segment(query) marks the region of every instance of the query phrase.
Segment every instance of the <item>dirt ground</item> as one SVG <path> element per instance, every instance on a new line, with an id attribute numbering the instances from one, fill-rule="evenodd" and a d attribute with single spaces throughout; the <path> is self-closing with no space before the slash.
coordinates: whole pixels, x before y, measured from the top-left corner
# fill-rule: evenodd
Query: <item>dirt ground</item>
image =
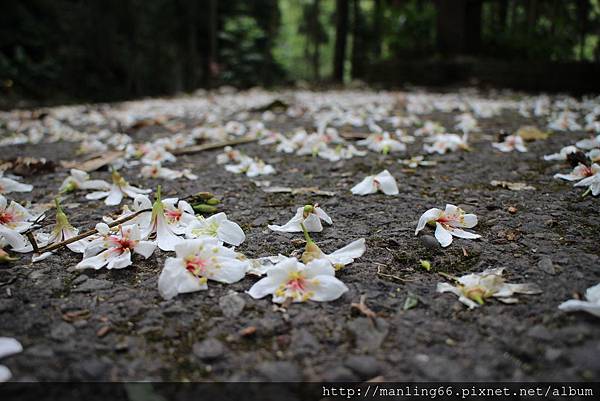
<path id="1" fill-rule="evenodd" d="M 316 158 L 277 153 L 255 143 L 237 147 L 252 156 L 259 156 L 276 168 L 278 175 L 263 177 L 276 185 L 295 187 L 314 186 L 337 193 L 335 197 L 266 193 L 243 175 L 230 174 L 214 161 L 220 149 L 179 157 L 173 168 L 190 168 L 200 177 L 194 181 L 149 180 L 138 177 L 139 166 L 123 173 L 132 184 L 149 189 L 161 184 L 168 195 L 181 196 L 209 190 L 222 199 L 222 209 L 245 230 L 248 239 L 238 249 L 249 257 L 289 254 L 303 245 L 294 240 L 302 235 L 271 232 L 267 224 L 284 224 L 301 204 L 318 202 L 335 222 L 313 237 L 327 253 L 363 236 L 368 246 L 365 255 L 336 274 L 350 290 L 334 302 L 292 304 L 285 312 L 273 307 L 270 297 L 255 301 L 244 293 L 257 279 L 250 276 L 231 286 L 210 282 L 208 291 L 185 294 L 165 302 L 157 291 L 157 279 L 168 253 L 158 251 L 146 261 L 136 257 L 133 266 L 122 270 L 72 271 L 82 256 L 66 251 L 32 265 L 29 256 L 0 269 L 0 335 L 18 338 L 25 352 L 2 361 L 19 381 L 111 380 L 220 381 L 266 380 L 270 381 L 367 380 L 381 375 L 386 380 L 568 381 L 600 380 L 600 319 L 581 313 L 564 314 L 557 306 L 600 281 L 599 198 L 581 196 L 583 191 L 551 177 L 569 169 L 541 158 L 589 135 L 583 132 L 554 134 L 547 140 L 528 143 L 529 153 L 501 153 L 491 148 L 488 136 L 502 129 L 511 132 L 528 122 L 515 112 L 504 112 L 499 117 L 478 120 L 482 130 L 471 135 L 472 150 L 428 157 L 439 164 L 410 172 L 396 160 L 404 155 L 383 156 L 370 152 L 368 156 L 332 163 Z M 468 310 L 454 295 L 436 293 L 436 283 L 446 281 L 438 272 L 456 275 L 502 266 L 510 283 L 534 282 L 544 290 L 541 295 L 521 295 L 519 304 L 507 305 L 492 300 L 476 310 Z M 478 215 L 480 224 L 474 230 L 483 237 L 477 241 L 457 239 L 444 250 L 413 234 L 419 217 L 426 209 L 452 203 Z M 63 199 L 73 226 L 89 228 L 114 209 L 74 192 Z M 14 145 L 0 148 L 3 159 L 19 156 L 42 157 L 56 161 L 75 159 L 76 143 Z M 386 169 L 397 178 L 400 195 L 352 196 L 349 190 L 360 178 Z M 35 188 L 30 194 L 9 194 L 10 199 L 51 202 L 68 170 L 59 170 L 26 178 Z M 489 185 L 492 179 L 527 183 L 537 190 L 514 191 Z M 161 135 L 156 127 L 144 127 L 131 134 L 137 142 Z M 373 321 L 350 306 L 362 297 L 378 317 Z M 284 116 L 270 125 L 289 130 L 307 123 Z M 421 117 L 452 126 L 454 114 L 437 112 Z M 223 311 L 241 299 L 245 307 L 236 317 L 226 317 Z M 407 297 L 417 296 L 418 306 L 405 311 L 404 306 Z M 422 141 L 407 146 L 411 155 L 421 154 Z M 422 269 L 419 259 L 431 260 L 432 271 Z M 109 171 L 97 171 L 92 176 L 110 180 Z M 187 129 L 196 123 L 187 119 Z M 434 234 L 428 227 L 423 234 Z"/>

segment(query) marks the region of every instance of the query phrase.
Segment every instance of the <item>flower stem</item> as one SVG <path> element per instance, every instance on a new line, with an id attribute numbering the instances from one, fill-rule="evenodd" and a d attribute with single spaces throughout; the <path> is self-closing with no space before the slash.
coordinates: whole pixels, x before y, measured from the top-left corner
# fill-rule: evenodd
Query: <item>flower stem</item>
<path id="1" fill-rule="evenodd" d="M 305 239 L 308 244 L 313 243 L 315 243 L 314 242 L 310 236 L 304 224 L 305 223 L 300 223 L 301 228 L 302 228 Z"/>

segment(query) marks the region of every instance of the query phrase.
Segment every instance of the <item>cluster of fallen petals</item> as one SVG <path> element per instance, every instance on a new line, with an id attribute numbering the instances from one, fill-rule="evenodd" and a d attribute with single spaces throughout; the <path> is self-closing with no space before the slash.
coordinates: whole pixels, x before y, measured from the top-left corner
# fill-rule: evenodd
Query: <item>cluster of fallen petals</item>
<path id="1" fill-rule="evenodd" d="M 109 206 L 125 204 L 117 218 L 105 216 L 90 233 L 73 226 L 57 197 L 53 224 L 39 225 L 44 216 L 35 204 L 10 200 L 34 189 L 26 179 L 0 170 L 0 263 L 12 262 L 15 254 L 30 253 L 35 263 L 66 249 L 82 256 L 75 269 L 125 269 L 162 251 L 170 253 L 158 278 L 158 293 L 165 299 L 208 289 L 212 282 L 227 284 L 259 278 L 246 293 L 256 299 L 270 296 L 273 302 L 281 304 L 309 301 L 325 302 L 338 299 L 349 289 L 343 282 L 345 268 L 366 253 L 366 241 L 362 237 L 326 254 L 308 234 L 322 232 L 334 222 L 318 203 L 299 206 L 289 220 L 267 226 L 272 231 L 304 234 L 305 248 L 287 255 L 247 255 L 237 250 L 247 239 L 243 229 L 223 212 L 203 216 L 188 198 L 162 198 L 161 191 L 138 187 L 137 179 L 198 181 L 200 172 L 188 164 L 179 170 L 172 167 L 184 149 L 198 144 L 220 142 L 224 145 L 240 138 L 249 138 L 264 149 L 344 165 L 350 158 L 372 156 L 382 161 L 376 171 L 364 171 L 348 189 L 356 196 L 379 194 L 399 197 L 406 178 L 389 166 L 398 180 L 386 168 L 391 158 L 403 166 L 402 174 L 444 162 L 447 153 L 476 150 L 488 119 L 500 115 L 503 110 L 514 110 L 524 117 L 544 120 L 549 134 L 537 130 L 537 135 L 567 135 L 585 130 L 586 138 L 569 141 L 542 159 L 556 165 L 554 178 L 570 182 L 594 196 L 600 195 L 600 110 L 597 99 L 550 98 L 546 96 L 524 96 L 521 100 L 508 99 L 492 100 L 458 94 L 407 93 L 399 112 L 396 94 L 383 92 L 375 94 L 360 91 L 330 92 L 326 97 L 307 91 L 295 92 L 296 103 L 284 110 L 288 117 L 312 119 L 312 123 L 284 133 L 266 127 L 279 116 L 269 110 L 263 111 L 258 122 L 247 111 L 273 100 L 273 95 L 258 90 L 245 97 L 224 93 L 214 99 L 194 98 L 132 102 L 113 112 L 87 111 L 78 106 L 51 109 L 47 117 L 22 120 L 15 112 L 1 112 L 7 124 L 0 146 L 26 143 L 77 142 L 80 156 L 114 152 L 118 154 L 109 164 L 110 178 L 106 181 L 80 169 L 72 168 L 56 192 L 61 196 L 100 201 Z M 533 295 L 542 292 L 534 283 L 509 284 L 503 276 L 505 268 L 499 267 L 451 278 L 452 283 L 439 283 L 436 291 L 452 293 L 471 310 L 493 299 L 506 303 L 518 302 L 515 294 Z M 444 209 L 430 208 L 418 220 L 415 236 L 430 229 L 442 248 L 450 247 L 455 238 L 474 241 L 482 236 L 475 232 L 478 216 L 449 203 Z M 230 145 L 216 155 L 216 165 L 231 173 L 254 177 L 279 174 L 275 167 L 253 153 L 245 153 Z M 535 151 L 526 136 L 518 132 L 500 134 L 495 142 L 488 137 L 486 145 L 502 153 Z M 584 311 L 600 317 L 600 284 L 588 289 L 584 296 L 561 303 L 562 311 Z M 121 128 L 156 124 L 170 132 L 150 141 L 137 142 Z M 0 337 L 0 358 L 23 349 L 16 340 Z M 176 120 L 198 115 L 204 123 L 188 132 L 180 131 Z M 433 112 L 457 113 L 454 122 L 447 127 L 424 116 Z M 0 365 L 0 382 L 10 379 L 10 371 Z M 101 126 L 105 128 L 84 132 L 75 126 Z"/>

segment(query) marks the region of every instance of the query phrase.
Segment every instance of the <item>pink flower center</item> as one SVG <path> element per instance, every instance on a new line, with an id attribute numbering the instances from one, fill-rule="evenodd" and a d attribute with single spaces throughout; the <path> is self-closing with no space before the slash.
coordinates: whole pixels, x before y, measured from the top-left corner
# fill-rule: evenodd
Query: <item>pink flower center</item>
<path id="1" fill-rule="evenodd" d="M 200 256 L 190 257 L 185 259 L 185 266 L 188 271 L 194 275 L 199 277 L 204 275 L 208 261 L 199 257 Z"/>
<path id="2" fill-rule="evenodd" d="M 287 282 L 286 287 L 289 289 L 294 292 L 304 292 L 305 290 L 305 279 L 302 277 L 298 277 Z"/>
<path id="3" fill-rule="evenodd" d="M 0 215 L 0 224 L 8 224 L 16 220 L 14 215 L 7 212 L 1 212 Z"/>
<path id="4" fill-rule="evenodd" d="M 120 253 L 122 253 L 128 250 L 133 250 L 133 248 L 135 248 L 137 241 L 133 240 L 130 239 L 125 237 L 111 236 L 108 241 L 112 242 L 115 246 L 113 250 L 114 251 Z"/>
<path id="5" fill-rule="evenodd" d="M 175 210 L 167 210 L 165 213 L 166 217 L 172 222 L 175 222 L 179 221 L 182 215 L 182 211 L 178 209 L 173 209 Z"/>

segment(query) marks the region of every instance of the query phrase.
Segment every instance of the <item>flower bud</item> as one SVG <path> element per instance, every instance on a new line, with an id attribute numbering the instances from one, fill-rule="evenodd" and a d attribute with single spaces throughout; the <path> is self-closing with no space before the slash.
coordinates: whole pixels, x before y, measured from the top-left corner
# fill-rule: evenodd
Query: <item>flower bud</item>
<path id="1" fill-rule="evenodd" d="M 0 263 L 7 263 L 12 262 L 18 260 L 18 258 L 11 257 L 7 252 L 2 249 L 0 249 Z"/>
<path id="2" fill-rule="evenodd" d="M 194 205 L 193 208 L 196 213 L 216 213 L 218 209 L 215 206 L 206 204 L 197 204 L 199 205 Z"/>

